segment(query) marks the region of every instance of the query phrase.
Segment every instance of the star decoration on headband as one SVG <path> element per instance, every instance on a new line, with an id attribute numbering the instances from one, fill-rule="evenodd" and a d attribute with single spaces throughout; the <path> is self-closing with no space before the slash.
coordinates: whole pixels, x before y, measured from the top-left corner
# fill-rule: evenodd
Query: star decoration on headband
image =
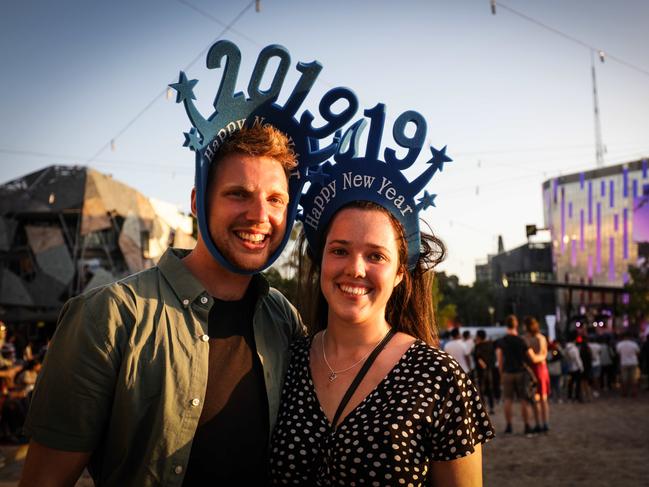
<path id="1" fill-rule="evenodd" d="M 180 71 L 179 82 L 170 84 L 169 86 L 177 91 L 177 95 L 176 102 L 180 103 L 187 99 L 195 100 L 196 98 L 193 92 L 193 88 L 199 82 L 196 79 L 188 80 L 184 72 Z"/>
<path id="2" fill-rule="evenodd" d="M 431 206 L 435 207 L 436 206 L 434 202 L 435 199 L 437 195 L 428 193 L 428 191 L 425 191 L 423 196 L 419 199 L 419 204 L 417 205 L 417 209 L 420 210 L 424 210 L 429 207 Z"/>
<path id="3" fill-rule="evenodd" d="M 312 182 L 316 182 L 322 186 L 324 186 L 326 179 L 329 178 L 329 175 L 323 173 L 322 166 L 319 166 L 315 169 L 307 168 L 307 176 L 308 180 Z"/>
<path id="4" fill-rule="evenodd" d="M 444 162 L 452 162 L 452 159 L 446 155 L 447 146 L 444 146 L 440 151 L 431 146 L 432 159 L 427 162 L 430 164 L 432 164 L 435 169 L 442 172 Z"/>
<path id="5" fill-rule="evenodd" d="M 199 150 L 201 146 L 201 142 L 200 137 L 196 129 L 192 127 L 189 132 L 184 132 L 185 140 L 183 144 L 184 147 L 188 147 L 195 151 Z"/>

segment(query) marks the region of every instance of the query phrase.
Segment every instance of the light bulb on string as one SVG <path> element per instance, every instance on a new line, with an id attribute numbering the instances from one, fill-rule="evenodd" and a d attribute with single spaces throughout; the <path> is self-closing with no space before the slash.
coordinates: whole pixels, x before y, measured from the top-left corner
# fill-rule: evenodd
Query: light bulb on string
<path id="1" fill-rule="evenodd" d="M 605 61 L 605 57 L 606 55 L 604 51 L 603 50 L 599 50 L 598 53 L 600 61 L 600 62 L 604 63 Z"/>
<path id="2" fill-rule="evenodd" d="M 111 139 L 110 143 L 111 151 L 114 152 L 116 151 L 116 146 L 115 139 Z"/>
<path id="3" fill-rule="evenodd" d="M 168 100 L 172 99 L 173 95 L 173 89 L 170 87 L 168 87 L 166 93 L 166 99 Z"/>
<path id="4" fill-rule="evenodd" d="M 255 5 L 255 10 L 258 14 L 261 10 L 261 0 L 256 0 Z"/>

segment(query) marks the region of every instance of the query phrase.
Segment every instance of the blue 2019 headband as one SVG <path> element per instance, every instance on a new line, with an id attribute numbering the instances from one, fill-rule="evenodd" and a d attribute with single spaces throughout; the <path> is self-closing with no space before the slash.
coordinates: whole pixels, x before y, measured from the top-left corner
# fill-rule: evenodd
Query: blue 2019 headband
<path id="1" fill-rule="evenodd" d="M 198 80 L 188 80 L 184 72 L 180 72 L 179 82 L 169 85 L 177 91 L 177 103 L 182 102 L 193 126 L 185 135 L 184 145 L 195 151 L 196 166 L 195 181 L 198 223 L 203 240 L 213 257 L 226 268 L 236 273 L 249 274 L 258 272 L 269 266 L 279 257 L 289 238 L 298 207 L 299 197 L 307 180 L 307 172 L 332 156 L 337 150 L 340 137 L 340 129 L 352 119 L 358 107 L 357 99 L 351 91 L 341 87 L 333 88 L 324 95 L 319 104 L 319 113 L 326 123 L 320 127 L 313 126 L 314 115 L 307 110 L 298 117 L 297 112 L 312 88 L 322 68 L 320 62 L 298 63 L 296 68 L 301 74 L 287 101 L 282 106 L 276 103 L 291 63 L 290 56 L 286 48 L 276 45 L 267 46 L 260 52 L 247 88 L 247 97 L 241 92 L 234 92 L 242 55 L 236 45 L 228 41 L 218 41 L 210 49 L 207 56 L 207 69 L 220 68 L 225 60 L 224 71 L 214 103 L 215 112 L 207 118 L 203 117 L 194 104 L 195 97 L 193 90 Z M 285 133 L 294 146 L 298 161 L 298 166 L 289 179 L 289 201 L 286 230 L 280 245 L 262 268 L 251 271 L 244 271 L 231 264 L 221 253 L 210 236 L 207 219 L 207 186 L 210 167 L 223 141 L 230 135 L 244 126 L 251 126 L 257 123 L 270 124 Z M 262 91 L 260 84 L 271 58 L 278 58 L 279 63 L 269 88 Z M 348 107 L 337 113 L 332 112 L 332 106 L 340 100 L 345 100 Z M 321 140 L 333 135 L 333 142 L 323 148 L 319 148 Z"/>
<path id="2" fill-rule="evenodd" d="M 398 145 L 408 150 L 404 157 L 399 158 L 393 148 L 386 148 L 381 159 L 379 153 L 385 120 L 385 105 L 379 104 L 363 113 L 370 121 L 365 153 L 358 155 L 361 135 L 368 122 L 363 118 L 352 124 L 345 133 L 334 157 L 335 165 L 327 162 L 316 168 L 310 168 L 307 175 L 312 184 L 300 201 L 303 211 L 297 216 L 303 222 L 307 241 L 314 255 L 318 255 L 324 238 L 324 232 L 334 214 L 342 207 L 353 201 L 363 200 L 373 202 L 389 210 L 403 226 L 408 252 L 408 269 L 413 271 L 419 258 L 420 250 L 419 211 L 434 205 L 435 194 L 430 194 L 424 189 L 437 171 L 443 171 L 443 163 L 452 161 L 446 154 L 446 146 L 440 150 L 430 147 L 431 157 L 428 168 L 410 183 L 401 172 L 413 165 L 422 150 L 426 135 L 426 122 L 418 112 L 406 111 L 397 118 L 393 127 L 393 137 Z M 412 136 L 407 136 L 405 131 L 407 124 L 414 124 L 416 130 Z M 422 191 L 423 195 L 416 200 L 417 195 Z"/>

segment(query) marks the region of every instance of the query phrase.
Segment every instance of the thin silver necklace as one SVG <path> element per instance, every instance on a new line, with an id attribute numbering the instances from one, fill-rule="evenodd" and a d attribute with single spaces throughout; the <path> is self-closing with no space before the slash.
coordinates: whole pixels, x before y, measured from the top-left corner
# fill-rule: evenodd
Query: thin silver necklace
<path id="1" fill-rule="evenodd" d="M 328 368 L 330 372 L 328 376 L 329 381 L 331 382 L 335 381 L 339 373 L 340 374 L 346 372 L 352 369 L 357 366 L 368 358 L 371 353 L 372 353 L 385 337 L 390 330 L 383 336 L 370 351 L 359 360 L 350 366 L 344 369 L 338 370 L 334 370 L 328 361 L 326 356 L 325 349 L 324 341 L 327 329 L 324 329 L 322 335 L 321 343 L 322 349 L 322 353 L 324 361 Z"/>

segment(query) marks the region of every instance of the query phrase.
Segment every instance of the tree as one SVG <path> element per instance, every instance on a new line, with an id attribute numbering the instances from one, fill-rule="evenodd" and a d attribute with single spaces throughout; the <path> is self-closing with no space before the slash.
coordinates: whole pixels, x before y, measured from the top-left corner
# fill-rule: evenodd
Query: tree
<path id="1" fill-rule="evenodd" d="M 447 276 L 444 272 L 436 273 L 436 278 L 439 288 L 433 291 L 433 298 L 440 317 L 448 317 L 448 323 L 459 325 L 467 325 L 490 326 L 492 319 L 489 310 L 494 301 L 494 294 L 492 284 L 487 282 L 476 282 L 471 286 L 461 285 L 458 278 L 453 275 Z M 439 325 L 443 330 L 443 321 L 438 320 Z"/>
<path id="2" fill-rule="evenodd" d="M 626 307 L 626 311 L 630 318 L 633 325 L 639 328 L 643 322 L 649 319 L 649 260 L 645 259 L 636 266 L 630 265 L 628 268 L 630 278 L 629 282 L 624 286 L 628 293 L 629 299 Z"/>

